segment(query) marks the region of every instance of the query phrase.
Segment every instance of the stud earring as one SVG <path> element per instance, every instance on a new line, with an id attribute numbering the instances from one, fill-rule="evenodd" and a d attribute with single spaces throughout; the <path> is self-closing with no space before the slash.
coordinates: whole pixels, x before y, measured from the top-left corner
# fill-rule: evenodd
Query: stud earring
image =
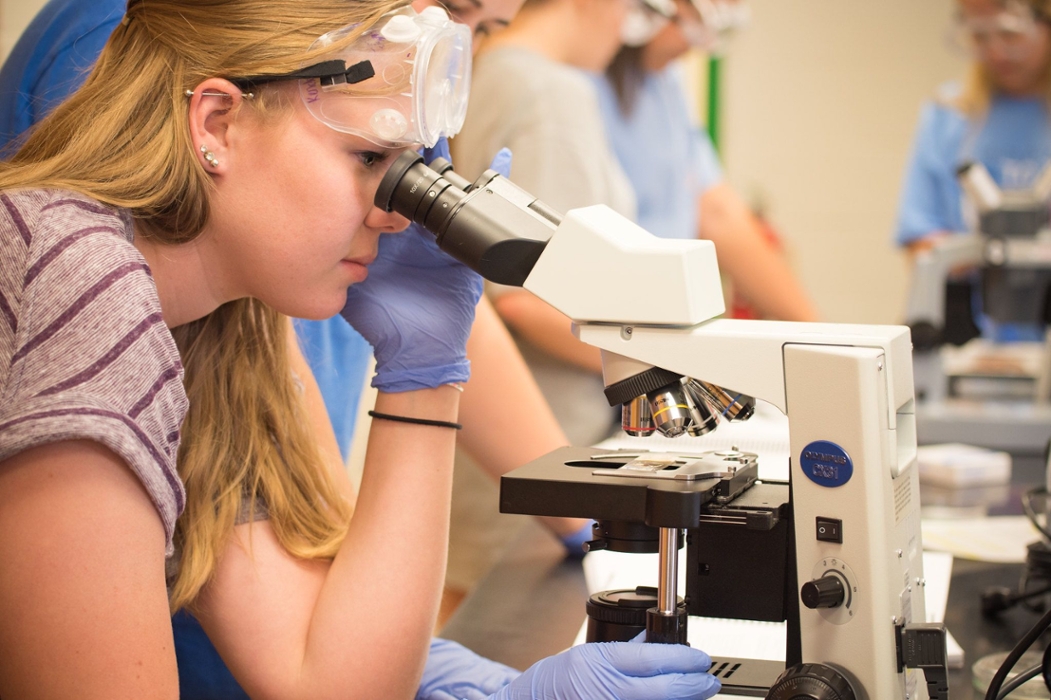
<path id="1" fill-rule="evenodd" d="M 203 143 L 200 147 L 200 151 L 202 152 L 204 158 L 210 166 L 214 168 L 218 167 L 219 163 L 215 156 Z"/>

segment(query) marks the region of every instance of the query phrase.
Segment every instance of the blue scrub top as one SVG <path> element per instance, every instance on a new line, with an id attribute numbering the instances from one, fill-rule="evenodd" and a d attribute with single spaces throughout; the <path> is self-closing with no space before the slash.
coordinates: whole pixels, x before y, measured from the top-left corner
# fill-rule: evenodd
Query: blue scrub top
<path id="1" fill-rule="evenodd" d="M 956 167 L 968 161 L 982 162 L 997 184 L 1006 189 L 1026 188 L 1032 185 L 1044 166 L 1051 158 L 1051 124 L 1045 99 L 1039 97 L 1023 98 L 995 96 L 984 119 L 970 119 L 953 107 L 938 103 L 930 103 L 924 107 L 909 163 L 900 204 L 895 242 L 905 245 L 936 231 L 965 232 L 970 229 L 969 221 L 965 219 L 964 197 L 956 179 Z"/>
<path id="2" fill-rule="evenodd" d="M 963 233 L 972 229 L 974 218 L 955 176 L 958 166 L 968 161 L 981 162 L 1000 187 L 1007 189 L 1023 189 L 1031 186 L 1051 157 L 1051 123 L 1045 98 L 1017 98 L 999 95 L 994 97 L 984 118 L 969 118 L 958 110 L 943 103 L 930 103 L 924 106 L 908 167 L 900 203 L 895 239 L 898 245 L 905 245 L 937 231 Z M 975 319 L 984 336 L 1001 341 L 1028 340 L 1039 341 L 1044 339 L 1044 327 L 1027 324 L 1000 324 L 979 314 Z M 954 85 L 943 89 L 948 95 L 959 90 Z M 976 295 L 975 308 L 980 308 L 980 295 Z"/>
<path id="3" fill-rule="evenodd" d="M 339 315 L 323 321 L 295 320 L 295 326 L 300 345 L 317 381 L 344 460 L 348 457 L 353 437 L 359 403 L 372 354 L 372 349 L 369 343 Z"/>
<path id="4" fill-rule="evenodd" d="M 680 72 L 675 65 L 661 71 L 647 73 L 640 86 L 634 108 L 628 116 L 622 112 L 612 82 L 603 74 L 594 75 L 605 127 L 615 154 L 632 185 L 637 197 L 637 221 L 643 228 L 660 237 L 680 239 L 696 239 L 698 228 L 698 196 L 723 180 L 723 172 L 707 132 L 692 125 L 683 90 Z"/>
<path id="5" fill-rule="evenodd" d="M 125 0 L 96 0 L 89 2 L 74 0 L 53 0 L 46 4 L 28 26 L 14 47 L 0 71 L 0 142 L 6 155 L 11 143 L 42 118 L 79 86 L 90 70 L 107 39 L 123 17 Z"/>

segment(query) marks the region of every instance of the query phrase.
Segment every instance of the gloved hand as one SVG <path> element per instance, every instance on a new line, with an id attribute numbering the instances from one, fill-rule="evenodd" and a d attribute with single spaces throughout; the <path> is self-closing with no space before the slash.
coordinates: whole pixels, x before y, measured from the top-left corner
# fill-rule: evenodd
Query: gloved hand
<path id="1" fill-rule="evenodd" d="M 521 675 L 520 671 L 483 657 L 452 641 L 435 638 L 431 641 L 430 651 L 419 690 L 415 700 L 483 700 Z"/>
<path id="2" fill-rule="evenodd" d="M 589 521 L 577 531 L 568 535 L 559 537 L 566 550 L 567 556 L 576 559 L 581 559 L 586 554 L 583 548 L 583 544 L 595 538 L 592 529 L 593 521 Z"/>
<path id="3" fill-rule="evenodd" d="M 490 696 L 489 700 L 703 700 L 716 694 L 721 687 L 720 681 L 706 672 L 712 662 L 704 652 L 681 645 L 637 643 L 633 642 L 591 643 L 579 645 L 557 655 L 539 661 L 502 689 Z"/>
<path id="4" fill-rule="evenodd" d="M 376 374 L 371 385 L 382 391 L 394 393 L 434 387 L 468 380 L 470 373 L 465 347 L 482 289 L 481 277 L 439 249 L 433 235 L 414 224 L 404 232 L 380 236 L 378 259 L 371 265 L 366 281 L 349 287 L 346 304 L 340 314 L 372 345 L 376 361 Z M 441 140 L 434 150 L 442 149 L 448 156 L 448 146 Z"/>
<path id="5" fill-rule="evenodd" d="M 510 176 L 512 157 L 511 151 L 507 148 L 501 148 L 494 157 L 489 167 L 490 169 L 494 170 L 506 178 Z M 422 153 L 425 163 L 429 164 L 436 158 L 440 157 L 451 162 L 451 157 L 448 142 L 446 138 L 442 137 L 433 147 L 425 148 Z"/>

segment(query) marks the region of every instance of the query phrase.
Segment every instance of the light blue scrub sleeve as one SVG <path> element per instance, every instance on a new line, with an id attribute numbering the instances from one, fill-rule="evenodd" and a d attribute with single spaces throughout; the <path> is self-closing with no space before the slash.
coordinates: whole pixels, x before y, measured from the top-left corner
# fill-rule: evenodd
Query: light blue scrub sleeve
<path id="1" fill-rule="evenodd" d="M 937 231 L 963 231 L 964 227 L 960 204 L 961 196 L 955 175 L 960 149 L 966 130 L 966 123 L 963 117 L 949 108 L 934 104 L 930 104 L 924 107 L 908 164 L 899 207 L 895 238 L 897 245 L 904 246 Z"/>
<path id="2" fill-rule="evenodd" d="M 96 0 L 90 3 L 80 3 L 69 0 L 53 0 L 42 8 L 15 45 L 0 71 L 0 155 L 10 155 L 14 141 L 77 89 L 93 66 L 106 41 L 123 16 L 125 0 Z"/>
<path id="3" fill-rule="evenodd" d="M 706 129 L 690 126 L 693 135 L 692 142 L 693 158 L 691 159 L 695 166 L 698 193 L 702 194 L 717 185 L 721 184 L 724 179 L 724 173 L 717 153 Z"/>

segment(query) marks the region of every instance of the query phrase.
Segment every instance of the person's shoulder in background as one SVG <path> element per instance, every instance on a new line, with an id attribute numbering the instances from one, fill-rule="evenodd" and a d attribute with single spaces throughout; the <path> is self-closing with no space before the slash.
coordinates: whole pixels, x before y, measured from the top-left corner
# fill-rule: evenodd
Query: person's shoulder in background
<path id="1" fill-rule="evenodd" d="M 963 230 L 963 225 L 959 190 L 955 178 L 955 172 L 961 157 L 961 151 L 970 126 L 968 117 L 956 106 L 962 89 L 958 82 L 950 82 L 939 87 L 934 98 L 923 104 L 910 156 L 906 169 L 894 238 L 896 245 L 906 246 L 935 232 Z"/>

